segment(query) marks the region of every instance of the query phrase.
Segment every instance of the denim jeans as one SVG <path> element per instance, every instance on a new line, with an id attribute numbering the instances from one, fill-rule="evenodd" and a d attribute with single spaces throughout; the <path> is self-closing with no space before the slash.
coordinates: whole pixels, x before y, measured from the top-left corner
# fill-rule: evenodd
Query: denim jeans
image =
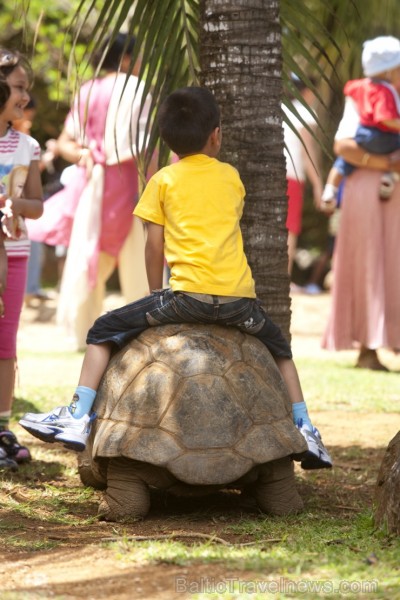
<path id="1" fill-rule="evenodd" d="M 204 324 L 217 324 L 230 327 L 234 327 L 248 334 L 253 335 L 262 341 L 274 357 L 292 358 L 291 349 L 278 326 L 274 324 L 262 307 L 259 299 L 241 298 L 227 302 L 219 296 L 210 296 L 212 302 L 203 302 L 183 292 L 174 292 L 170 289 L 156 291 L 148 296 L 106 314 L 98 318 L 88 333 L 87 344 L 112 343 L 121 348 L 147 328 L 169 324 L 189 323 Z"/>

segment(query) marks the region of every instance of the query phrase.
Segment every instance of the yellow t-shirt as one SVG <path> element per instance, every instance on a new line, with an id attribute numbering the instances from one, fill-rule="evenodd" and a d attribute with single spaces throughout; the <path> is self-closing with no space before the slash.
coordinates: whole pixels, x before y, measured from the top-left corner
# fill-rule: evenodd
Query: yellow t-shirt
<path id="1" fill-rule="evenodd" d="M 196 154 L 184 158 L 162 169 L 151 178 L 133 213 L 144 220 L 164 226 L 164 249 L 166 261 L 171 270 L 170 285 L 173 290 L 217 295 L 254 298 L 256 295 L 254 281 L 244 252 L 240 223 L 243 210 L 245 190 L 238 173 L 232 166 L 202 154 Z"/>

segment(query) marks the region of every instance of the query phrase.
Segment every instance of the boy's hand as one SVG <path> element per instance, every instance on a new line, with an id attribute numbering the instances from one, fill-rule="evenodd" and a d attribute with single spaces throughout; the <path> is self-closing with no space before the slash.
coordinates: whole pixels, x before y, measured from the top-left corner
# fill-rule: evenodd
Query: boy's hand
<path id="1" fill-rule="evenodd" d="M 5 311 L 4 302 L 2 297 L 0 294 L 0 318 L 3 318 L 5 313 Z"/>

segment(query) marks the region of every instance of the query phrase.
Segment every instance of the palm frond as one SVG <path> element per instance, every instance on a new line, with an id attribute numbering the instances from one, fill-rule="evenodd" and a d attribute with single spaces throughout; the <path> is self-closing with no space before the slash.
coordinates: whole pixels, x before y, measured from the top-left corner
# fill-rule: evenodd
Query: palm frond
<path id="1" fill-rule="evenodd" d="M 107 36 L 115 36 L 120 30 L 129 31 L 135 34 L 137 42 L 132 64 L 141 56 L 142 64 L 138 79 L 144 82 L 145 94 L 152 93 L 151 118 L 147 128 L 147 146 L 142 148 L 139 160 L 142 178 L 152 155 L 159 142 L 156 125 L 158 108 L 164 97 L 174 88 L 198 82 L 199 63 L 198 32 L 200 0 L 101 0 L 73 0 L 74 13 L 65 34 L 74 41 L 66 43 L 68 50 L 68 71 L 71 80 L 77 88 L 83 79 L 93 72 L 87 67 L 92 53 L 102 45 Z M 290 83 L 290 74 L 294 73 L 314 91 L 321 105 L 329 112 L 333 97 L 340 98 L 342 85 L 349 78 L 361 75 L 360 56 L 363 40 L 379 35 L 388 34 L 397 35 L 400 28 L 400 14 L 398 10 L 398 0 L 381 0 L 378 12 L 375 0 L 280 0 L 282 35 L 284 103 L 290 107 L 293 98 L 301 99 Z M 30 9 L 30 0 L 20 0 L 18 6 L 24 15 Z M 167 150 L 160 145 L 159 150 L 160 165 L 166 160 Z M 77 46 L 83 35 L 88 48 L 82 56 L 82 46 Z M 327 139 L 322 143 L 326 150 Z M 321 126 L 321 132 L 327 129 Z"/>
<path id="2" fill-rule="evenodd" d="M 197 82 L 198 62 L 197 27 L 198 23 L 198 0 L 165 0 L 161 3 L 157 3 L 142 1 L 137 3 L 131 15 L 131 25 L 135 31 L 141 32 L 140 44 L 142 52 L 142 64 L 138 80 L 145 80 L 145 92 L 151 92 L 152 97 L 151 110 L 151 118 L 148 124 L 148 136 L 146 147 L 141 149 L 142 160 L 141 171 L 145 171 L 158 144 L 159 146 L 159 164 L 164 165 L 169 152 L 160 141 L 156 125 L 159 106 L 164 98 L 174 89 Z M 147 29 L 143 32 L 143 19 L 147 24 Z"/>

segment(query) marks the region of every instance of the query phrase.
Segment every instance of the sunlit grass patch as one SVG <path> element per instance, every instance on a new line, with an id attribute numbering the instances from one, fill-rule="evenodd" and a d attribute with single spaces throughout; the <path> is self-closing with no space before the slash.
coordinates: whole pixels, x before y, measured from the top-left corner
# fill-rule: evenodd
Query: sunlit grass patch
<path id="1" fill-rule="evenodd" d="M 13 514 L 15 518 L 22 517 L 37 522 L 55 523 L 73 526 L 79 526 L 92 523 L 95 518 L 98 496 L 95 490 L 83 487 L 78 484 L 72 486 L 67 482 L 56 486 L 48 483 L 38 483 L 29 487 L 9 479 L 3 479 L 0 497 L 0 508 L 5 512 L 2 514 Z M 85 507 L 85 514 L 91 505 L 93 509 L 93 516 L 82 517 L 82 507 Z M 0 532 L 3 527 L 3 521 L 8 528 L 7 520 L 0 519 Z"/>
<path id="2" fill-rule="evenodd" d="M 57 547 L 60 545 L 60 541 L 54 541 L 46 539 L 45 533 L 43 530 L 43 539 L 39 540 L 35 540 L 29 539 L 23 536 L 16 536 L 16 535 L 8 537 L 7 540 L 8 545 L 17 551 L 34 552 L 43 551 L 47 551 Z"/>
<path id="3" fill-rule="evenodd" d="M 303 389 L 306 394 L 309 410 L 319 410 L 324 411 L 335 410 L 363 412 L 400 412 L 400 378 L 398 372 L 388 373 L 376 372 L 364 369 L 355 369 L 353 364 L 345 360 L 341 363 L 338 358 L 334 361 L 318 357 L 314 359 L 306 358 L 299 358 L 296 362 Z"/>

